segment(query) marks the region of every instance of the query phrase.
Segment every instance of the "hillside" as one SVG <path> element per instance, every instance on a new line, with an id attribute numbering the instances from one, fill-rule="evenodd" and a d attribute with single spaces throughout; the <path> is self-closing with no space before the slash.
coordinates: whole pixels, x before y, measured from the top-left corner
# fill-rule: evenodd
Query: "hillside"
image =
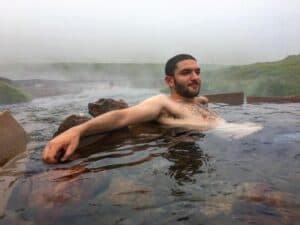
<path id="1" fill-rule="evenodd" d="M 30 100 L 30 96 L 23 91 L 16 87 L 12 85 L 10 81 L 6 79 L 1 79 L 0 82 L 0 104 L 10 104 L 23 102 L 28 101 Z M 7 81 L 9 82 L 6 82 Z"/>
<path id="2" fill-rule="evenodd" d="M 38 64 L 0 65 L 0 73 L 2 77 L 6 77 L 15 81 L 12 83 L 7 79 L 0 79 L 0 82 L 4 83 L 10 87 L 16 87 L 20 93 L 20 88 L 30 93 L 33 89 L 33 85 L 28 88 L 24 81 L 16 82 L 16 80 L 24 79 L 30 79 L 33 81 L 37 79 L 46 80 L 50 79 L 60 81 L 87 81 L 110 82 L 117 86 L 127 86 L 145 88 L 160 88 L 163 86 L 164 72 L 164 65 L 159 63 L 155 64 L 115 63 L 53 63 L 49 64 Z M 202 94 L 221 92 L 230 92 L 243 91 L 246 95 L 259 96 L 284 96 L 298 94 L 300 93 L 300 55 L 294 55 L 278 61 L 235 66 L 229 66 L 209 64 L 201 64 L 202 86 Z M 168 91 L 168 88 L 164 86 L 163 91 Z M 51 92 L 44 91 L 46 95 Z M 61 93 L 61 91 L 55 91 L 55 93 Z M 44 88 L 49 86 L 44 84 Z M 60 85 L 51 85 L 56 87 Z M 1 89 L 5 88 L 2 85 Z M 83 85 L 82 89 L 86 88 Z"/>
<path id="3" fill-rule="evenodd" d="M 280 96 L 291 95 L 300 93 L 300 55 L 293 55 L 279 61 L 260 63 L 238 66 L 231 66 L 227 68 L 217 70 L 203 71 L 202 75 L 203 81 L 202 91 L 228 92 L 237 91 L 244 91 L 247 95 L 264 96 Z"/>

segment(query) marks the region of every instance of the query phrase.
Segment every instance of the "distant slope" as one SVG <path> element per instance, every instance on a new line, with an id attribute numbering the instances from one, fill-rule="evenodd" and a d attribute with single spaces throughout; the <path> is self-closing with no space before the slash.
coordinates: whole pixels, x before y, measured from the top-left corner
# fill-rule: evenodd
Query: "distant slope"
<path id="1" fill-rule="evenodd" d="M 293 55 L 279 61 L 272 62 L 249 64 L 251 65 L 233 66 L 218 70 L 205 71 L 202 73 L 203 77 L 203 91 L 229 92 L 234 91 L 244 91 L 247 95 L 264 96 L 280 96 L 291 95 L 300 93 L 300 55 Z"/>
<path id="2" fill-rule="evenodd" d="M 30 96 L 11 84 L 10 80 L 3 78 L 1 78 L 0 81 L 0 104 L 10 104 L 23 102 L 28 101 L 30 100 Z"/>
<path id="3" fill-rule="evenodd" d="M 201 64 L 201 73 L 203 81 L 201 90 L 203 94 L 211 92 L 229 92 L 244 91 L 246 95 L 265 96 L 282 96 L 300 94 L 300 55 L 293 55 L 279 61 L 273 62 L 258 63 L 247 65 L 231 66 L 208 64 Z M 0 75 L 14 80 L 25 79 L 43 79 L 80 81 L 85 80 L 93 81 L 94 80 L 106 82 L 110 81 L 117 86 L 128 86 L 146 88 L 161 88 L 164 83 L 164 64 L 155 63 L 151 64 L 146 63 L 142 64 L 130 63 L 49 63 L 51 64 L 5 65 L 0 65 Z M 168 87 L 161 90 L 168 92 Z M 10 83 L 6 80 L 6 84 Z"/>

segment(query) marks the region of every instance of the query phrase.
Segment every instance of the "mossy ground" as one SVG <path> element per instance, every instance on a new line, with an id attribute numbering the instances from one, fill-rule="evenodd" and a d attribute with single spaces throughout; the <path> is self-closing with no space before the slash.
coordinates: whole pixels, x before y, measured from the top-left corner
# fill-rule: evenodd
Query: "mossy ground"
<path id="1" fill-rule="evenodd" d="M 298 94 L 300 93 L 300 55 L 296 55 L 294 56 L 290 56 L 282 60 L 274 62 L 260 63 L 238 66 L 232 66 L 223 69 L 211 71 L 204 71 L 202 75 L 203 77 L 202 91 L 216 91 L 225 92 L 244 91 L 246 95 L 259 96 L 282 96 Z"/>
<path id="2" fill-rule="evenodd" d="M 12 85 L 2 81 L 0 81 L 0 104 L 10 104 L 24 102 L 28 101 L 31 99 L 30 95 L 26 93 L 18 88 L 13 86 Z"/>

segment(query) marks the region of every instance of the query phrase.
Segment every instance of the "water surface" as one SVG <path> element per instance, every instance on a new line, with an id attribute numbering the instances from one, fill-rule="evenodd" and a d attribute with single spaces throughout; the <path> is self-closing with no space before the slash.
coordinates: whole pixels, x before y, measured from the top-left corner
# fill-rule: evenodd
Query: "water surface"
<path id="1" fill-rule="evenodd" d="M 0 220 L 0 224 L 155 224 L 297 224 L 300 218 L 300 104 L 271 104 L 230 106 L 222 104 L 209 105 L 230 123 L 251 122 L 261 124 L 264 129 L 242 138 L 235 138 L 216 132 L 206 132 L 202 133 L 177 129 L 160 128 L 156 131 L 140 133 L 98 143 L 85 152 L 80 152 L 71 163 L 56 165 L 46 165 L 39 159 L 43 148 L 64 118 L 71 114 L 87 115 L 87 103 L 102 97 L 118 99 L 122 98 L 132 105 L 150 96 L 157 94 L 159 90 L 115 87 L 111 89 L 98 89 L 96 85 L 79 94 L 36 99 L 30 103 L 5 106 L 1 106 L 0 110 L 9 109 L 26 130 L 30 138 L 26 152 L 22 154 L 0 171 L 1 192 L 7 200 L 4 214 Z"/>

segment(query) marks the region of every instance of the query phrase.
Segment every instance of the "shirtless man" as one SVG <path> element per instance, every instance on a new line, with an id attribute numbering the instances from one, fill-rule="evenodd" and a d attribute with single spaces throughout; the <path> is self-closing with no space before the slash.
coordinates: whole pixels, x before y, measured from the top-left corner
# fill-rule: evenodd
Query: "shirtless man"
<path id="1" fill-rule="evenodd" d="M 42 159 L 48 163 L 57 163 L 55 156 L 59 150 L 63 149 L 66 152 L 60 161 L 67 161 L 76 149 L 79 143 L 80 137 L 98 133 L 101 133 L 121 128 L 133 124 L 150 121 L 156 121 L 162 124 L 173 126 L 193 128 L 205 130 L 215 127 L 221 119 L 212 111 L 205 106 L 208 100 L 204 97 L 198 97 L 201 83 L 200 68 L 196 60 L 193 56 L 185 54 L 181 54 L 175 56 L 168 60 L 165 67 L 165 81 L 170 89 L 170 96 L 160 95 L 149 98 L 137 105 L 124 109 L 111 111 L 94 118 L 83 124 L 73 127 L 51 140 L 46 146 L 43 152 Z"/>

